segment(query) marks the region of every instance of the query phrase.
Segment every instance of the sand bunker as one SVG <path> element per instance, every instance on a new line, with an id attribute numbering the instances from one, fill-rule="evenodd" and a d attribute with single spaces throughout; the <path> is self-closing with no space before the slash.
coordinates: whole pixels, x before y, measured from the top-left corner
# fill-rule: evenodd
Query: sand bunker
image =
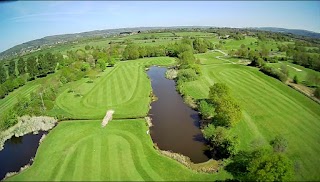
<path id="1" fill-rule="evenodd" d="M 108 110 L 106 113 L 105 117 L 103 119 L 101 124 L 103 128 L 104 127 L 108 124 L 108 122 L 112 120 L 112 116 L 114 112 L 114 110 Z"/>

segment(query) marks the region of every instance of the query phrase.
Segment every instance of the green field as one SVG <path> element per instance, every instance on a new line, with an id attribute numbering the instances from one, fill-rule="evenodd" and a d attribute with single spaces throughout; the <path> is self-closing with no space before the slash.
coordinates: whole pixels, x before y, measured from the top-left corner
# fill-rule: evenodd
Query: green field
<path id="1" fill-rule="evenodd" d="M 61 123 L 51 131 L 40 146 L 32 166 L 18 175 L 9 178 L 9 181 L 27 180 L 38 181 L 69 181 L 73 180 L 82 181 L 98 181 L 96 180 L 126 181 L 130 180 L 135 181 L 153 181 L 171 181 L 175 180 L 182 181 L 199 180 L 197 181 L 223 179 L 227 175 L 224 171 L 217 174 L 203 174 L 194 172 L 177 162 L 169 158 L 164 156 L 154 149 L 151 137 L 145 133 L 148 129 L 144 120 L 113 120 L 104 128 L 101 127 L 101 121 L 67 121 Z"/>
<path id="2" fill-rule="evenodd" d="M 224 63 L 226 62 L 222 60 L 217 58 L 217 56 L 221 56 L 222 58 L 223 54 L 219 52 L 215 52 L 211 51 L 213 52 L 208 52 L 200 54 L 196 54 L 195 57 L 200 60 L 200 64 L 206 65 L 207 64 L 217 64 Z"/>
<path id="3" fill-rule="evenodd" d="M 217 82 L 225 82 L 231 89 L 233 94 L 243 107 L 243 120 L 233 129 L 236 134 L 238 134 L 241 142 L 241 149 L 250 149 L 250 145 L 253 140 L 262 141 L 266 143 L 278 134 L 283 134 L 287 139 L 289 143 L 288 153 L 291 158 L 301 164 L 301 168 L 296 177 L 297 180 L 307 179 L 312 180 L 320 180 L 318 172 L 320 145 L 320 106 L 309 98 L 273 78 L 269 77 L 258 71 L 259 69 L 240 65 L 223 64 L 225 65 L 210 65 L 202 66 L 203 75 L 199 80 L 190 82 L 184 85 L 184 91 L 195 98 L 207 98 L 209 90 L 209 86 Z"/>
<path id="4" fill-rule="evenodd" d="M 177 180 L 211 180 L 224 179 L 231 176 L 223 170 L 215 174 L 202 174 L 192 171 L 174 160 L 164 156 L 154 149 L 150 135 L 145 134 L 148 129 L 143 119 L 149 112 L 151 99 L 150 95 L 152 90 L 150 80 L 147 75 L 145 69 L 151 65 L 166 66 L 175 64 L 175 58 L 163 57 L 158 57 L 116 62 L 115 67 L 107 67 L 104 71 L 97 74 L 88 75 L 80 80 L 64 84 L 59 90 L 53 108 L 44 114 L 72 120 L 62 122 L 50 132 L 39 148 L 33 166 L 8 180 L 38 180 L 42 181 L 71 180 L 85 181 L 90 180 L 106 180 L 119 181 L 136 180 L 157 181 L 164 180 L 168 181 Z M 256 68 L 238 64 L 240 58 L 230 58 L 217 51 L 210 51 L 194 55 L 199 60 L 202 73 L 196 81 L 186 82 L 182 85 L 183 92 L 196 99 L 208 98 L 209 87 L 218 82 L 226 83 L 243 109 L 243 118 L 231 131 L 239 136 L 241 150 L 250 150 L 253 142 L 266 144 L 278 134 L 282 134 L 289 141 L 288 155 L 294 162 L 297 169 L 295 180 L 320 180 L 318 167 L 320 150 L 320 106 L 312 100 L 281 82 L 262 73 Z M 73 45 L 64 45 L 46 50 L 64 53 L 69 50 L 83 49 L 87 45 L 103 48 L 107 48 L 110 41 L 122 42 L 129 39 L 141 46 L 151 46 L 164 45 L 175 42 L 185 36 L 198 37 L 204 37 L 216 44 L 220 41 L 215 34 L 202 32 L 182 32 L 174 33 L 166 32 L 164 33 L 144 33 L 127 36 L 106 38 L 100 40 L 88 41 Z M 25 85 L 17 89 L 0 101 L 0 111 L 4 112 L 12 108 L 18 102 L 20 97 L 25 97 L 45 83 L 50 83 L 51 78 L 60 77 L 60 70 L 55 73 L 29 82 Z M 238 49 L 243 44 L 252 49 L 258 49 L 262 43 L 278 57 L 277 41 L 258 41 L 257 38 L 247 36 L 244 40 L 227 39 L 220 49 L 226 52 L 231 49 Z M 305 81 L 308 73 L 320 74 L 320 73 L 289 62 L 266 63 L 274 68 L 280 68 L 282 64 L 288 65 L 289 79 L 297 75 L 301 83 Z M 113 120 L 105 128 L 101 128 L 100 123 L 108 109 L 114 110 Z M 36 55 L 43 52 L 38 51 L 27 56 Z M 93 50 L 87 50 L 88 55 Z M 156 37 L 151 39 L 152 35 Z"/>
<path id="5" fill-rule="evenodd" d="M 307 76 L 308 74 L 312 74 L 316 75 L 320 77 L 320 73 L 316 71 L 309 69 L 299 65 L 291 63 L 287 61 L 281 61 L 283 62 L 273 63 L 268 63 L 268 65 L 275 68 L 280 69 L 282 65 L 283 65 L 287 66 L 288 73 L 288 77 L 292 79 L 293 79 L 295 75 L 297 76 L 299 81 L 301 82 L 305 82 L 307 80 Z"/>
<path id="6" fill-rule="evenodd" d="M 174 63 L 174 58 L 160 57 L 156 58 L 148 58 L 131 61 L 126 61 L 120 62 L 113 68 L 109 68 L 99 76 L 101 77 L 93 81 L 95 83 L 87 83 L 88 79 L 84 78 L 76 82 L 67 85 L 68 89 L 65 89 L 58 97 L 56 101 L 56 106 L 52 112 L 57 112 L 75 119 L 100 119 L 104 117 L 106 110 L 111 109 L 115 110 L 114 118 L 137 118 L 146 116 L 149 110 L 150 97 L 151 87 L 150 82 L 145 71 L 145 66 L 152 65 L 169 65 Z M 82 95 L 78 97 L 73 92 L 69 92 L 70 89 Z"/>

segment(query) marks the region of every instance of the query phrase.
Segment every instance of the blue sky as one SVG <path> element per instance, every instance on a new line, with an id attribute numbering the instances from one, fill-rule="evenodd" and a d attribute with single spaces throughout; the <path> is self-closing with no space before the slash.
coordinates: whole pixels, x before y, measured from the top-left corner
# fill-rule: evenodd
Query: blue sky
<path id="1" fill-rule="evenodd" d="M 237 27 L 277 27 L 302 29 L 320 32 L 320 1 L 286 1 L 282 2 L 274 1 L 227 1 L 223 2 L 215 1 L 176 1 L 172 2 L 168 1 L 123 1 L 119 2 L 107 1 L 82 1 L 78 2 L 70 1 L 15 1 L 11 2 L 0 3 L 0 52 L 21 43 L 51 35 L 115 28 L 147 26 L 175 26 L 192 25 L 199 26 L 203 25 L 210 26 Z"/>

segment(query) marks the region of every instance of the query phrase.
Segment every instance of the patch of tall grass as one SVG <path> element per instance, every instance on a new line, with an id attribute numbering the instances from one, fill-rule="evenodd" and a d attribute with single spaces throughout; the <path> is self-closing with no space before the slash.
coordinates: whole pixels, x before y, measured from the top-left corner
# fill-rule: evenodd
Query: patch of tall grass
<path id="1" fill-rule="evenodd" d="M 4 145 L 5 141 L 11 138 L 12 136 L 19 137 L 32 132 L 36 134 L 40 131 L 47 131 L 53 128 L 55 125 L 57 121 L 56 119 L 52 117 L 42 116 L 36 116 L 32 117 L 27 115 L 18 118 L 18 123 L 4 131 L 0 133 L 0 151 L 2 150 Z"/>

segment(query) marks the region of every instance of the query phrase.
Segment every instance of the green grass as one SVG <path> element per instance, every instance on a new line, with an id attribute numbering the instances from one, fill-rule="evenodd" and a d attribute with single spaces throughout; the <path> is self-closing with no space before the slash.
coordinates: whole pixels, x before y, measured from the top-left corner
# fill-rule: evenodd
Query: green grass
<path id="1" fill-rule="evenodd" d="M 84 79 L 66 86 L 76 91 L 76 93 L 68 92 L 69 89 L 65 89 L 58 97 L 56 101 L 56 106 L 52 112 L 55 113 L 59 113 L 75 119 L 99 119 L 104 117 L 106 110 L 111 109 L 115 110 L 114 117 L 117 118 L 134 118 L 146 116 L 149 110 L 151 87 L 150 82 L 144 70 L 147 65 L 169 65 L 174 63 L 174 58 L 160 57 L 158 58 L 149 58 L 120 62 L 113 68 L 109 68 L 103 73 L 99 79 L 94 80 L 94 83 L 86 83 L 87 79 Z M 74 95 L 79 92 L 82 96 L 78 98 Z"/>
<path id="2" fill-rule="evenodd" d="M 292 160 L 301 162 L 301 168 L 296 177 L 296 180 L 320 180 L 318 168 L 319 164 L 320 144 L 320 105 L 307 97 L 277 80 L 267 76 L 260 72 L 255 68 L 239 65 L 225 65 L 210 65 L 202 66 L 203 75 L 199 80 L 187 83 L 184 86 L 185 92 L 196 98 L 207 98 L 209 87 L 216 82 L 224 82 L 230 87 L 235 98 L 239 101 L 243 108 L 243 120 L 232 130 L 239 136 L 241 143 L 241 149 L 250 149 L 251 142 L 255 140 L 260 140 L 266 143 L 278 134 L 282 134 L 289 140 L 288 154 Z"/>
<path id="3" fill-rule="evenodd" d="M 158 181 L 188 180 L 186 181 L 199 180 L 197 181 L 223 179 L 228 176 L 223 170 L 217 174 L 207 174 L 197 173 L 191 170 L 174 160 L 164 156 L 154 149 L 150 136 L 146 134 L 147 128 L 144 120 L 113 120 L 104 128 L 101 127 L 101 121 L 67 121 L 61 123 L 49 133 L 39 148 L 32 166 L 21 173 L 8 179 L 8 181 L 30 180 L 35 181 L 69 181 L 73 180 L 82 181 L 94 181 L 101 180 L 105 181 L 109 180 L 114 181 L 127 181 L 131 180 L 138 181 L 149 181 L 153 180 Z"/>
<path id="4" fill-rule="evenodd" d="M 309 74 L 313 74 L 319 76 L 320 76 L 320 72 L 315 71 L 311 69 L 309 69 L 299 65 L 291 63 L 287 61 L 282 61 L 284 62 L 272 63 L 268 63 L 269 66 L 279 69 L 281 68 L 281 65 L 286 65 L 288 70 L 288 74 L 289 78 L 293 79 L 295 75 L 297 76 L 299 81 L 302 82 L 308 81 L 307 80 L 307 75 Z"/>
<path id="5" fill-rule="evenodd" d="M 199 54 L 195 54 L 195 57 L 199 59 L 200 59 L 200 64 L 206 65 L 207 64 L 213 64 L 226 63 L 226 61 L 224 61 L 215 57 L 219 56 L 223 57 L 224 55 L 222 53 L 218 52 L 211 51 L 209 52 Z"/>

